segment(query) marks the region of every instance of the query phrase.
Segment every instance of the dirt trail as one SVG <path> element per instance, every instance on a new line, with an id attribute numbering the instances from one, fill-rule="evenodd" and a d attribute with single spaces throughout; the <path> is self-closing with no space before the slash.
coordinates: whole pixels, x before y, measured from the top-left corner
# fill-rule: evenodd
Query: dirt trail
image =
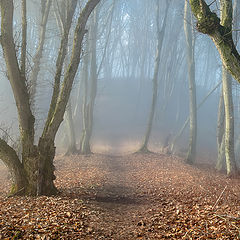
<path id="1" fill-rule="evenodd" d="M 217 174 L 212 167 L 189 166 L 184 164 L 181 159 L 158 154 L 135 154 L 124 156 L 109 156 L 97 155 L 86 156 L 57 157 L 55 161 L 57 178 L 56 184 L 61 193 L 55 197 L 25 198 L 27 197 L 9 198 L 4 197 L 4 189 L 9 186 L 9 180 L 5 179 L 4 183 L 0 186 L 0 205 L 0 239 L 10 239 L 18 234 L 20 239 L 119 239 L 123 240 L 128 239 L 240 239 L 240 179 L 227 179 L 223 174 Z M 0 169 L 0 174 L 4 170 Z"/>
<path id="2" fill-rule="evenodd" d="M 96 201 L 101 202 L 103 202 L 113 204 L 131 204 L 136 202 L 137 200 L 135 196 L 131 196 L 134 194 L 134 190 L 129 182 L 129 176 L 130 170 L 124 163 L 124 162 L 121 157 L 111 156 L 110 156 L 103 160 L 102 167 L 106 172 L 105 178 L 105 182 L 101 188 L 97 189 L 96 197 Z"/>
<path id="3" fill-rule="evenodd" d="M 104 184 L 96 190 L 95 200 L 93 197 L 92 204 L 99 207 L 101 214 L 101 221 L 96 223 L 92 226 L 98 226 L 98 231 L 103 232 L 104 233 L 102 237 L 104 240 L 107 237 L 115 239 L 133 239 L 136 235 L 136 227 L 140 221 L 141 216 L 140 212 L 144 212 L 150 206 L 147 206 L 145 201 L 144 201 L 138 197 L 138 191 L 131 180 L 131 174 L 133 170 L 126 162 L 123 157 L 107 157 L 102 163 L 103 167 L 106 171 L 105 180 Z"/>
<path id="4" fill-rule="evenodd" d="M 174 158 L 158 154 L 134 154 L 126 156 L 110 156 L 98 155 L 90 157 L 87 161 L 80 159 L 79 166 L 86 164 L 86 169 L 89 174 L 86 178 L 92 182 L 93 186 L 92 190 L 83 195 L 81 188 L 79 197 L 87 200 L 88 207 L 96 211 L 97 218 L 93 217 L 91 220 L 91 227 L 98 239 L 191 239 L 191 237 L 195 237 L 203 239 L 224 239 L 226 234 L 226 239 L 236 239 L 236 231 L 240 225 L 239 220 L 235 226 L 225 222 L 226 226 L 220 221 L 216 215 L 216 210 L 218 215 L 228 215 L 235 216 L 240 213 L 239 205 L 240 201 L 240 181 L 227 179 L 223 174 L 218 174 L 210 167 L 200 169 L 200 168 L 189 166 L 182 163 L 181 159 Z M 212 209 L 225 186 L 228 186 L 216 207 Z M 91 171 L 96 171 L 95 173 L 91 178 Z M 86 186 L 85 180 L 82 185 Z M 227 229 L 227 233 L 223 232 Z M 82 174 L 82 181 L 84 177 Z"/>
<path id="5" fill-rule="evenodd" d="M 137 188 L 136 182 L 132 180 L 134 169 L 128 161 L 128 158 L 117 156 L 98 156 L 98 160 L 93 163 L 92 160 L 85 162 L 85 168 L 91 171 L 90 169 L 95 168 L 104 173 L 100 185 L 96 179 L 92 186 L 92 189 L 83 196 L 80 188 L 80 198 L 87 200 L 88 207 L 94 211 L 97 211 L 97 219 L 95 215 L 91 219 L 91 229 L 94 229 L 95 233 L 98 237 L 97 239 L 134 239 L 138 234 L 136 228 L 141 222 L 142 214 L 151 206 L 146 204 L 148 200 L 139 197 L 140 193 Z M 75 190 L 74 189 L 76 195 L 76 188 Z"/>

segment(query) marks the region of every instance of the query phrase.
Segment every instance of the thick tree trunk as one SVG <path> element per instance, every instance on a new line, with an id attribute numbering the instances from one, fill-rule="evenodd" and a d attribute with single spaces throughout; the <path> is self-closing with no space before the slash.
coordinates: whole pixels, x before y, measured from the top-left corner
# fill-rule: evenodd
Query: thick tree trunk
<path id="1" fill-rule="evenodd" d="M 38 165 L 38 170 L 37 191 L 37 195 L 52 195 L 57 193 L 57 190 L 54 184 L 55 177 L 54 172 L 55 168 L 53 162 L 55 154 L 55 150 L 54 141 L 53 139 L 44 138 L 40 138 L 39 141 L 38 148 L 39 152 Z"/>
<path id="2" fill-rule="evenodd" d="M 55 150 L 54 143 L 45 139 L 40 139 L 38 147 L 35 147 L 35 155 L 30 156 L 26 159 L 24 164 L 20 161 L 14 149 L 9 146 L 6 142 L 0 139 L 0 157 L 8 168 L 11 173 L 13 177 L 13 182 L 10 194 L 17 194 L 22 195 L 22 194 L 35 196 L 38 195 L 51 195 L 56 193 L 57 191 L 53 183 L 54 178 L 55 179 L 54 173 L 53 159 L 55 155 Z"/>
<path id="3" fill-rule="evenodd" d="M 223 62 L 222 71 L 223 93 L 225 112 L 225 156 L 227 171 L 227 175 L 229 176 L 233 176 L 237 175 L 238 172 L 237 167 L 235 160 L 234 143 L 234 112 L 232 94 L 232 78 L 228 71 L 226 69 Z M 224 0 L 223 0 L 219 3 L 221 3 L 221 23 L 225 28 L 226 33 L 229 34 L 229 30 L 231 33 L 232 27 L 232 19 L 233 21 L 232 14 L 233 14 L 232 1 Z M 232 43 L 233 45 L 232 34 L 230 34 Z"/>
<path id="4" fill-rule="evenodd" d="M 187 163 L 191 164 L 195 162 L 196 155 L 196 151 L 197 129 L 197 116 L 196 95 L 195 70 L 194 49 L 193 31 L 190 24 L 192 21 L 191 19 L 190 8 L 188 4 L 188 0 L 185 1 L 184 18 L 184 27 L 186 39 L 187 47 L 188 70 L 189 94 L 190 98 L 189 104 L 190 114 L 190 130 L 189 143 L 189 147 L 186 159 L 186 163 Z"/>

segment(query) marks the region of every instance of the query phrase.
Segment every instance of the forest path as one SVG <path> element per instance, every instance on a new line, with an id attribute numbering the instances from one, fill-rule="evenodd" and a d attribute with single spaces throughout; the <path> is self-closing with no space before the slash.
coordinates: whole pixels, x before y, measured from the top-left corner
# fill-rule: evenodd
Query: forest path
<path id="1" fill-rule="evenodd" d="M 0 223 L 0 239 L 13 239 L 17 235 L 19 239 L 112 239 L 116 240 L 135 239 L 240 239 L 240 179 L 227 179 L 225 175 L 216 173 L 214 169 L 209 166 L 193 166 L 185 165 L 181 159 L 159 154 L 134 154 L 123 156 L 110 156 L 94 154 L 89 156 L 71 156 L 67 157 L 57 156 L 55 160 L 56 170 L 56 185 L 60 191 L 59 196 L 34 198 L 28 197 L 22 197 L 6 198 L 6 192 L 10 185 L 6 172 L 0 165 Z"/>
<path id="2" fill-rule="evenodd" d="M 78 191 L 75 187 L 71 193 L 76 197 L 87 200 L 88 209 L 92 209 L 95 213 L 90 216 L 90 229 L 94 229 L 92 235 L 92 239 L 190 239 L 197 236 L 202 239 L 217 238 L 214 230 L 218 229 L 218 233 L 219 239 L 224 239 L 223 226 L 214 214 L 217 209 L 221 216 L 226 214 L 233 215 L 240 211 L 238 207 L 240 203 L 240 181 L 228 179 L 222 174 L 217 174 L 214 169 L 208 165 L 207 166 L 199 165 L 200 168 L 183 164 L 181 159 L 165 155 L 149 153 L 151 154 L 134 154 L 122 156 L 93 155 L 88 157 L 77 157 L 79 168 L 85 174 L 80 174 L 81 186 Z M 229 229 L 226 239 L 232 239 L 233 232 L 234 227 L 229 225 Z M 225 186 L 228 186 L 217 205 L 214 206 Z M 236 225 L 234 231 L 239 228 Z M 238 225 L 240 230 L 240 220 Z"/>
<path id="3" fill-rule="evenodd" d="M 134 173 L 136 173 L 137 170 L 132 164 L 128 157 L 122 156 L 110 156 L 98 155 L 96 156 L 85 157 L 85 161 L 81 161 L 81 168 L 86 170 L 89 173 L 87 177 L 90 182 L 86 183 L 83 176 L 82 181 L 83 187 L 77 188 L 79 187 L 73 188 L 70 195 L 86 200 L 90 209 L 97 212 L 97 218 L 94 214 L 90 220 L 91 224 L 91 229 L 93 229 L 98 236 L 98 239 L 134 239 L 138 234 L 135 228 L 145 224 L 140 220 L 145 217 L 141 215 L 151 207 L 150 200 L 143 196 L 142 191 L 138 191 L 140 186 L 136 180 Z"/>
<path id="4" fill-rule="evenodd" d="M 97 190 L 96 195 L 96 201 L 105 203 L 114 204 L 134 204 L 138 201 L 137 196 L 135 196 L 135 189 L 132 185 L 131 178 L 131 174 L 132 170 L 125 162 L 123 157 L 109 156 L 104 159 L 102 163 L 102 169 L 105 169 L 105 181 L 103 185 Z"/>
<path id="5" fill-rule="evenodd" d="M 138 211 L 144 212 L 145 209 L 150 207 L 145 205 L 145 201 L 139 198 L 137 188 L 134 181 L 132 179 L 132 174 L 134 170 L 131 165 L 129 165 L 124 157 L 114 156 L 107 156 L 99 162 L 101 163 L 100 169 L 105 172 L 104 180 L 100 186 L 95 188 L 94 197 L 90 198 L 90 203 L 93 208 L 99 208 L 99 219 L 96 221 L 92 220 L 92 227 L 97 229 L 99 239 L 107 239 L 105 238 L 114 239 L 128 239 L 136 237 L 136 229 L 138 222 L 140 222 L 141 215 Z"/>

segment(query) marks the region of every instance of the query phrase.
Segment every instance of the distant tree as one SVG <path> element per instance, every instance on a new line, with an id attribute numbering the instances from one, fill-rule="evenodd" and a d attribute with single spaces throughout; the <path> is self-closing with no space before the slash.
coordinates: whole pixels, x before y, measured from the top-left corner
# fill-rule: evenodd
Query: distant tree
<path id="1" fill-rule="evenodd" d="M 46 31 L 49 14 L 52 3 L 52 0 L 42 0 L 41 3 L 41 15 L 40 32 L 37 50 L 33 58 L 33 64 L 29 79 L 30 85 L 30 92 L 31 104 L 32 110 L 36 110 L 34 108 L 36 95 L 37 83 L 38 76 L 40 69 L 40 62 L 42 58 L 44 48 L 44 44 L 46 39 Z M 26 12 L 26 5 L 25 8 L 23 6 L 23 11 L 24 21 L 26 21 L 26 25 L 24 22 L 24 24 L 22 29 L 25 29 L 22 35 L 25 36 L 22 41 L 22 50 L 26 51 L 27 38 L 26 40 L 26 38 L 27 30 L 25 26 L 27 25 Z M 26 58 L 26 54 L 22 54 L 21 56 L 22 60 L 21 61 L 21 65 L 25 67 Z M 26 69 L 27 68 L 23 67 L 22 68 L 23 75 L 25 73 Z"/>
<path id="2" fill-rule="evenodd" d="M 97 95 L 98 85 L 98 78 L 101 71 L 102 71 L 103 63 L 106 57 L 106 53 L 111 31 L 112 19 L 116 0 L 113 0 L 110 6 L 109 5 L 107 17 L 105 16 L 106 6 L 103 4 L 98 5 L 95 9 L 89 21 L 88 28 L 89 30 L 86 36 L 86 43 L 84 47 L 84 55 L 82 63 L 82 68 L 80 74 L 80 83 L 82 87 L 78 87 L 81 92 L 78 93 L 78 98 L 76 104 L 76 111 L 79 107 L 79 103 L 82 103 L 81 110 L 81 119 L 82 125 L 81 132 L 80 147 L 78 153 L 86 155 L 92 153 L 91 144 L 94 122 L 94 114 L 95 100 Z M 80 101 L 79 96 L 82 95 L 82 101 Z M 100 27 L 104 25 L 104 28 Z M 75 118 L 77 117 L 75 113 Z M 107 31 L 104 33 L 102 32 Z"/>
<path id="3" fill-rule="evenodd" d="M 66 113 L 65 111 L 66 116 L 66 120 L 68 131 L 68 135 L 69 141 L 67 151 L 65 155 L 69 155 L 78 153 L 76 145 L 76 137 L 74 123 L 72 109 L 72 105 L 71 96 L 70 96 L 67 107 L 66 108 Z"/>
<path id="4" fill-rule="evenodd" d="M 184 15 L 184 29 L 186 40 L 187 54 L 188 68 L 189 102 L 189 110 L 190 114 L 189 117 L 190 127 L 189 146 L 187 155 L 186 159 L 186 163 L 187 163 L 191 164 L 195 162 L 196 154 L 197 129 L 197 115 L 196 94 L 195 72 L 195 59 L 194 54 L 195 41 L 193 33 L 192 22 L 192 18 L 188 1 L 186 0 L 185 0 Z"/>
<path id="5" fill-rule="evenodd" d="M 223 92 L 221 89 L 221 92 L 219 100 L 218 110 L 217 129 L 217 147 L 218 153 L 216 167 L 217 170 L 220 171 L 223 169 L 223 165 L 225 160 L 225 122 L 225 112 L 224 105 Z"/>
<path id="6" fill-rule="evenodd" d="M 159 71 L 159 69 L 161 54 L 163 44 L 163 40 L 166 28 L 167 19 L 170 2 L 169 0 L 165 1 L 166 2 L 166 6 L 165 15 L 163 21 L 162 26 L 160 26 L 160 16 L 159 12 L 160 8 L 160 2 L 157 0 L 156 3 L 157 7 L 156 8 L 156 16 L 157 36 L 157 46 L 155 60 L 154 66 L 154 70 L 152 90 L 152 101 L 149 118 L 143 143 L 139 151 L 142 152 L 148 152 L 148 144 L 152 129 L 153 121 L 155 113 L 158 94 Z"/>
<path id="7" fill-rule="evenodd" d="M 89 64 L 86 62 L 85 66 L 87 69 L 85 70 L 90 72 L 86 75 L 85 82 L 85 86 L 84 99 L 82 109 L 83 121 L 82 135 L 80 145 L 80 154 L 90 154 L 91 152 L 90 142 L 92 134 L 93 128 L 93 119 L 95 99 L 97 94 L 97 65 L 96 50 L 97 38 L 98 20 L 98 16 L 99 10 L 97 6 L 94 11 L 90 23 L 90 28 L 88 36 L 89 45 L 89 49 L 87 51 L 88 56 L 87 60 L 90 60 Z M 89 70 L 88 65 L 90 65 Z"/>
<path id="8" fill-rule="evenodd" d="M 37 195 L 48 195 L 55 194 L 57 191 L 53 181 L 55 179 L 54 172 L 53 159 L 55 155 L 55 147 L 54 142 L 56 134 L 62 121 L 71 90 L 74 78 L 79 64 L 83 38 L 85 33 L 85 26 L 89 16 L 100 0 L 88 0 L 84 7 L 79 15 L 74 32 L 74 38 L 70 61 L 67 69 L 63 76 L 62 85 L 60 81 L 66 49 L 65 45 L 68 41 L 69 32 L 65 31 L 62 37 L 61 43 L 56 64 L 56 70 L 53 94 L 47 119 L 41 136 L 36 146 L 34 142 L 34 135 L 35 118 L 32 112 L 30 104 L 30 94 L 27 87 L 26 80 L 26 72 L 23 72 L 24 66 L 22 57 L 19 64 L 17 56 L 13 35 L 13 17 L 14 7 L 13 0 L 1 0 L 0 4 L 1 12 L 1 43 L 3 50 L 7 71 L 7 75 L 11 85 L 16 104 L 18 115 L 22 149 L 21 158 L 18 157 L 15 150 L 2 139 L 0 139 L 0 157 L 13 174 L 14 178 L 12 193 L 18 194 Z M 74 5 L 78 2 L 77 0 L 69 1 L 67 21 L 65 24 L 71 25 L 72 21 L 71 10 Z M 24 44 L 22 51 L 25 51 Z M 22 26 L 25 27 L 24 20 Z"/>
<path id="9" fill-rule="evenodd" d="M 71 0 L 67 2 L 64 0 L 60 0 L 62 1 L 54 1 L 54 11 L 56 20 L 61 36 L 64 36 L 64 34 L 69 33 L 71 28 L 72 23 L 71 25 L 70 19 L 72 19 L 74 14 L 77 7 L 77 2 L 72 0 Z M 65 113 L 68 133 L 69 143 L 66 155 L 73 154 L 77 152 L 76 144 L 76 140 L 73 120 L 72 113 L 72 108 L 71 97 L 70 95 L 68 102 Z M 61 43 L 63 51 L 61 58 L 59 56 L 59 61 L 61 62 L 60 66 L 62 66 L 64 60 L 64 69 L 66 73 L 68 66 L 69 58 L 67 57 L 69 49 L 68 46 L 68 38 L 64 38 L 62 42 Z M 55 80 L 59 86 L 61 75 L 61 70 L 59 67 L 57 77 Z"/>

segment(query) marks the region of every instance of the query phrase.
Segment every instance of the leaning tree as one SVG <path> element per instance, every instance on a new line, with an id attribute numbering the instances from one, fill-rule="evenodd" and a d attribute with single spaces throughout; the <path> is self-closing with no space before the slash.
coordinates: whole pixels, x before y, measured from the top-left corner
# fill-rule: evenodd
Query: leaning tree
<path id="1" fill-rule="evenodd" d="M 15 100 L 17 109 L 21 142 L 21 156 L 19 157 L 14 149 L 4 140 L 0 138 L 0 159 L 7 165 L 8 169 L 12 172 L 14 181 L 12 191 L 12 193 L 18 194 L 35 195 L 48 195 L 55 194 L 57 190 L 53 182 L 55 178 L 54 171 L 53 159 L 55 155 L 55 146 L 54 142 L 56 134 L 62 121 L 73 83 L 79 65 L 83 38 L 86 32 L 85 26 L 89 16 L 100 0 L 88 0 L 79 14 L 74 31 L 74 37 L 70 60 L 67 69 L 63 74 L 62 70 L 68 44 L 69 31 L 67 30 L 63 33 L 56 63 L 56 71 L 54 79 L 54 83 L 53 92 L 48 114 L 43 131 L 39 139 L 37 144 L 35 144 L 35 117 L 31 108 L 30 93 L 27 84 L 26 69 L 24 66 L 26 56 L 26 39 L 27 25 L 26 8 L 23 7 L 22 30 L 22 41 L 25 41 L 22 45 L 21 52 L 22 57 L 18 59 L 14 40 L 13 27 L 13 18 L 14 8 L 13 0 L 0 0 L 1 16 L 1 37 L 0 39 L 6 64 L 7 76 L 9 80 Z M 73 15 L 72 10 L 79 1 L 75 0 L 66 1 L 67 15 L 65 24 L 72 26 Z M 22 0 L 23 6 L 26 6 L 26 0 Z"/>
<path id="2" fill-rule="evenodd" d="M 225 67 L 237 81 L 240 82 L 240 56 L 237 50 L 233 40 L 233 32 L 232 28 L 233 16 L 233 11 L 232 0 L 220 0 L 221 8 L 221 14 L 220 19 L 215 11 L 211 10 L 211 6 L 215 1 L 208 5 L 205 0 L 189 0 L 192 11 L 196 18 L 197 22 L 197 28 L 199 32 L 209 35 L 212 40 L 217 48 L 221 58 L 223 65 L 223 74 L 227 74 L 225 71 Z M 228 176 L 232 176 L 237 174 L 238 172 L 236 164 L 234 157 L 234 151 L 233 147 L 234 141 L 233 118 L 232 103 L 229 103 L 229 101 L 233 101 L 229 98 L 231 89 L 231 79 L 223 81 L 223 93 L 225 105 L 225 151 L 227 171 Z"/>

